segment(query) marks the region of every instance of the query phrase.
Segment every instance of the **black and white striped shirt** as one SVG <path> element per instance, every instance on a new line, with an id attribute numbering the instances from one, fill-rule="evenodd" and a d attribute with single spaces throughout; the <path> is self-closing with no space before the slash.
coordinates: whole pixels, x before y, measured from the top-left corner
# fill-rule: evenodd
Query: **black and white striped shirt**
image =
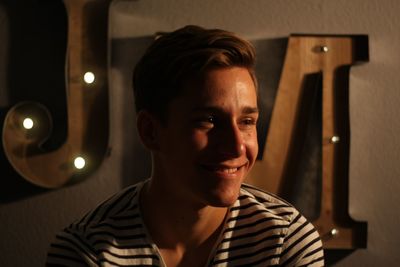
<path id="1" fill-rule="evenodd" d="M 269 194 L 247 185 L 243 185 L 238 199 L 230 209 L 220 236 L 210 256 L 207 266 L 324 266 L 322 244 L 315 228 L 294 208 L 289 204 L 273 195 Z M 141 217 L 138 198 L 143 182 L 125 189 L 104 202 L 80 220 L 72 224 L 56 236 L 56 241 L 51 245 L 47 260 L 47 266 L 165 266 L 156 245 L 151 241 Z"/>

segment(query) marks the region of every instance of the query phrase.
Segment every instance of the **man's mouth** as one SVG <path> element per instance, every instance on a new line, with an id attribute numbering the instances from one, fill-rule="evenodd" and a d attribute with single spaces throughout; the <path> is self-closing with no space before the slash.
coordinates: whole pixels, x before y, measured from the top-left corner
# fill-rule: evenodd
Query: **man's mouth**
<path id="1" fill-rule="evenodd" d="M 229 173 L 234 173 L 240 168 L 236 167 L 231 168 L 219 167 L 215 167 L 213 168 L 209 168 L 209 170 L 220 172 L 226 173 L 231 174 Z"/>
<path id="2" fill-rule="evenodd" d="M 247 164 L 241 164 L 243 165 L 234 166 L 216 165 L 202 165 L 202 167 L 208 171 L 214 172 L 217 173 L 230 174 L 234 174 L 239 170 Z"/>

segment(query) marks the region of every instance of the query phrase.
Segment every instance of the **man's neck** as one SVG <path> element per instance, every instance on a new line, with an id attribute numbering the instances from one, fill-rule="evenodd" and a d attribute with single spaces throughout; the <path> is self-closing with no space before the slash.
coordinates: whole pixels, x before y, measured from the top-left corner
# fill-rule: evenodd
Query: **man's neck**
<path id="1" fill-rule="evenodd" d="M 195 254 L 204 259 L 197 259 L 200 261 L 206 261 L 212 248 L 217 240 L 223 226 L 224 219 L 227 213 L 227 208 L 216 207 L 201 205 L 191 202 L 186 199 L 181 199 L 177 196 L 166 192 L 164 187 L 159 187 L 154 180 L 146 183 L 141 193 L 140 202 L 144 222 L 153 240 L 160 250 L 165 261 L 165 255 L 163 252 L 173 255 L 178 263 L 184 261 L 191 253 L 191 251 L 196 251 Z"/>

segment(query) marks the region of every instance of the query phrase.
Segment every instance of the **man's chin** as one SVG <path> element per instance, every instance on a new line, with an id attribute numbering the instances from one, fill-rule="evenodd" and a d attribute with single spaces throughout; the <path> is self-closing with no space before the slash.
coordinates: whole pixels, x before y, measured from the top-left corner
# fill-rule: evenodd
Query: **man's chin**
<path id="1" fill-rule="evenodd" d="M 213 202 L 209 203 L 209 206 L 220 208 L 228 208 L 232 206 L 235 202 L 237 200 L 230 202 L 224 201 L 223 203 L 222 201 L 218 202 Z"/>
<path id="2" fill-rule="evenodd" d="M 219 193 L 215 194 L 208 198 L 207 204 L 210 206 L 217 207 L 229 207 L 233 205 L 236 201 L 237 200 L 239 195 L 239 191 L 236 192 L 227 194 L 221 193 Z"/>
<path id="3" fill-rule="evenodd" d="M 197 194 L 196 194 L 198 198 L 202 203 L 204 205 L 216 207 L 229 207 L 233 205 L 236 201 L 238 199 L 241 186 L 241 179 L 237 179 L 233 180 L 224 180 L 206 184 L 199 184 L 193 188 L 197 188 Z"/>

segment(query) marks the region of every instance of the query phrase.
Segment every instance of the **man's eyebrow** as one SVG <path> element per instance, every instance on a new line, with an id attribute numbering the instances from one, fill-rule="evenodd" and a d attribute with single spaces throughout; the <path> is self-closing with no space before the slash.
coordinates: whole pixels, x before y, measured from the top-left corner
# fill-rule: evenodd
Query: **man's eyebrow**
<path id="1" fill-rule="evenodd" d="M 259 113 L 259 109 L 256 107 L 245 107 L 242 109 L 242 113 L 247 114 Z"/>
<path id="2" fill-rule="evenodd" d="M 191 110 L 194 112 L 205 112 L 216 113 L 220 113 L 224 111 L 221 108 L 213 106 L 205 106 L 203 107 L 195 107 Z M 259 113 L 259 109 L 256 107 L 247 106 L 242 108 L 242 113 L 245 114 L 250 114 Z"/>

